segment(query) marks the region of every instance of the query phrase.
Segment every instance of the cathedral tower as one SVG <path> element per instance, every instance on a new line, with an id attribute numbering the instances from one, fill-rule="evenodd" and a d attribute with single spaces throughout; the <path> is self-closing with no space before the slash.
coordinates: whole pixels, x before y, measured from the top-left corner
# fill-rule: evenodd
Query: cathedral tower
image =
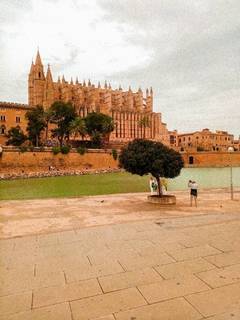
<path id="1" fill-rule="evenodd" d="M 38 50 L 35 62 L 35 64 L 32 63 L 30 71 L 28 80 L 29 96 L 29 104 L 30 106 L 43 105 L 44 96 L 45 78 L 42 61 Z"/>

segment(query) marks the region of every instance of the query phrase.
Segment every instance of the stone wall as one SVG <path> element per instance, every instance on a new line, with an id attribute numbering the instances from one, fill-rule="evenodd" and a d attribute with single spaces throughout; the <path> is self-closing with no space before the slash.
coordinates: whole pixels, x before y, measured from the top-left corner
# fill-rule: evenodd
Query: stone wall
<path id="1" fill-rule="evenodd" d="M 73 169 L 85 170 L 94 169 L 114 169 L 118 167 L 118 164 L 116 160 L 114 160 L 110 150 L 106 151 L 102 150 L 91 150 L 86 153 L 83 156 L 76 152 L 71 152 L 67 155 L 59 154 L 55 155 L 50 151 L 24 152 L 24 153 L 13 150 L 4 150 L 0 159 L 0 173 L 16 172 L 16 173 L 24 171 L 25 172 L 48 171 L 50 166 L 60 170 Z"/>
<path id="2" fill-rule="evenodd" d="M 185 152 L 187 153 L 182 153 L 182 156 L 184 160 L 185 166 L 186 167 L 223 167 L 230 166 L 231 163 L 231 165 L 236 167 L 240 167 L 240 152 L 235 152 L 231 153 L 227 152 L 197 152 L 189 153 Z M 191 162 L 190 156 L 191 158 L 192 156 L 193 164 L 189 163 Z"/>
<path id="3" fill-rule="evenodd" d="M 8 150 L 4 150 L 2 155 L 0 158 L 0 173 L 10 173 L 33 172 L 42 172 L 49 171 L 49 166 L 53 167 L 57 170 L 73 170 L 118 169 L 118 162 L 112 158 L 111 150 L 90 150 L 83 155 L 81 155 L 73 151 L 66 155 L 61 154 L 53 155 L 52 151 L 46 151 L 26 152 L 22 153 L 13 148 Z M 229 153 L 225 152 L 197 152 L 193 153 L 184 153 L 182 154 L 186 167 L 220 167 L 229 166 L 231 160 L 232 166 L 240 166 L 240 152 Z M 189 164 L 189 158 L 193 156 L 193 164 Z"/>

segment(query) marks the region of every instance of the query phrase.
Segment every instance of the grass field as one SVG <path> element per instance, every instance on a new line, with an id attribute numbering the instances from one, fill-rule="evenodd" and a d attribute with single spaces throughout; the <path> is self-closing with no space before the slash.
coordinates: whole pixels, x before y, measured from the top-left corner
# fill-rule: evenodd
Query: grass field
<path id="1" fill-rule="evenodd" d="M 30 199 L 43 198 L 78 197 L 76 196 L 110 194 L 119 193 L 142 192 L 148 191 L 148 177 L 146 176 L 142 177 L 125 173 L 109 173 L 105 174 L 76 176 L 53 177 L 49 178 L 38 178 L 24 179 L 4 181 L 0 181 L 0 200 Z"/>

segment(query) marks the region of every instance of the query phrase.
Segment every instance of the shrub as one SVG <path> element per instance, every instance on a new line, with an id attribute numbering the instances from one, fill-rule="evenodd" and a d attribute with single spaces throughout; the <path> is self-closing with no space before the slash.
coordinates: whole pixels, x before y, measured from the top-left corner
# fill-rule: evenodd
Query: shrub
<path id="1" fill-rule="evenodd" d="M 112 155 L 114 160 L 117 160 L 118 158 L 118 153 L 116 149 L 112 149 Z"/>
<path id="2" fill-rule="evenodd" d="M 61 153 L 64 154 L 68 154 L 70 151 L 71 147 L 67 145 L 63 146 L 61 148 Z"/>
<path id="3" fill-rule="evenodd" d="M 19 149 L 21 153 L 27 152 L 28 148 L 27 146 L 20 146 Z"/>
<path id="4" fill-rule="evenodd" d="M 58 155 L 56 154 L 60 153 L 61 150 L 59 146 L 56 146 L 52 148 L 52 151 L 54 155 Z"/>
<path id="5" fill-rule="evenodd" d="M 77 148 L 77 152 L 81 155 L 84 155 L 86 153 L 87 149 L 85 147 L 81 147 L 81 146 Z"/>

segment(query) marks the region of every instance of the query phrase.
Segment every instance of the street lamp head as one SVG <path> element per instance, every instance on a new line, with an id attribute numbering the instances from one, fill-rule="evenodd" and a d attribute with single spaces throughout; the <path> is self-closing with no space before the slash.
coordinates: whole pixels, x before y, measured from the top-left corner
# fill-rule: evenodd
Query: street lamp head
<path id="1" fill-rule="evenodd" d="M 234 148 L 231 146 L 229 147 L 228 148 L 228 152 L 234 152 Z"/>

